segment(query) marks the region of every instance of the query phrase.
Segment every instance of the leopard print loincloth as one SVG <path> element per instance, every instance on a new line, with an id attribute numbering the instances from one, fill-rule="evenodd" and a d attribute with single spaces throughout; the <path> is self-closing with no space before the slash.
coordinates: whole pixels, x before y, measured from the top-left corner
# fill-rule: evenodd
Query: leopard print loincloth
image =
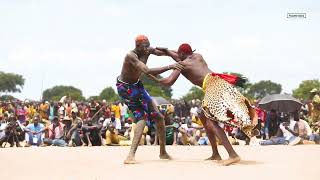
<path id="1" fill-rule="evenodd" d="M 208 74 L 205 79 L 203 86 L 203 91 L 204 89 L 205 94 L 204 98 L 202 102 L 202 108 L 204 113 L 206 117 L 210 119 L 224 124 L 230 126 L 239 128 L 249 137 L 251 136 L 251 132 L 254 127 L 252 123 L 246 103 L 247 99 L 233 86 L 226 81 L 217 76 L 213 76 L 210 74 Z M 232 119 L 228 117 L 228 113 L 232 113 L 238 119 L 237 123 L 231 122 Z"/>

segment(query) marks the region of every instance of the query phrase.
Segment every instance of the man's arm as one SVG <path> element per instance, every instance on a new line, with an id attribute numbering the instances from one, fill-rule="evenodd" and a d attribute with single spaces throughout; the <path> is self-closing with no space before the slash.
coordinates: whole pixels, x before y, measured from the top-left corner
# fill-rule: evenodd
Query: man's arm
<path id="1" fill-rule="evenodd" d="M 155 76 L 150 73 L 150 69 L 143 63 L 138 59 L 137 55 L 136 55 L 133 53 L 128 53 L 126 57 L 133 66 L 148 76 L 148 77 L 157 82 L 159 82 L 159 79 L 155 77 Z"/>
<path id="2" fill-rule="evenodd" d="M 174 70 L 167 78 L 163 78 L 159 80 L 161 81 L 159 83 L 164 86 L 172 86 L 178 78 L 180 74 L 180 70 Z"/>
<path id="3" fill-rule="evenodd" d="M 286 131 L 287 130 L 295 136 L 299 136 L 299 128 L 297 122 L 294 127 L 294 130 L 291 129 L 287 126 L 285 126 Z"/>
<path id="4" fill-rule="evenodd" d="M 177 62 L 181 61 L 179 57 L 177 52 L 172 50 L 168 50 L 167 48 L 157 47 L 156 46 L 156 50 L 164 52 L 167 56 L 169 56 L 175 60 Z"/>
<path id="5" fill-rule="evenodd" d="M 156 49 L 158 48 L 149 47 L 149 51 L 151 55 L 152 54 L 158 56 L 168 56 L 166 52 Z"/>
<path id="6" fill-rule="evenodd" d="M 149 73 L 153 75 L 157 75 L 172 69 L 175 69 L 181 71 L 185 68 L 181 65 L 182 64 L 177 63 L 163 67 L 157 68 L 151 68 L 149 69 Z"/>

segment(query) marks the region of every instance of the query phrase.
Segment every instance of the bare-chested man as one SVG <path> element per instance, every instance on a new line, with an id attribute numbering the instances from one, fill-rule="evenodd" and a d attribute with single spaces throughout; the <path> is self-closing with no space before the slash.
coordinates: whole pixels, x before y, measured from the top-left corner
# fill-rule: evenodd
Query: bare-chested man
<path id="1" fill-rule="evenodd" d="M 151 47 L 149 41 L 147 37 L 143 35 L 139 35 L 135 40 L 136 45 L 135 49 L 129 52 L 125 57 L 122 69 L 121 75 L 117 79 L 117 87 L 118 93 L 121 98 L 128 107 L 132 112 L 137 122 L 131 147 L 130 151 L 128 156 L 124 162 L 126 164 L 132 164 L 136 163 L 135 158 L 135 153 L 139 144 L 144 128 L 146 124 L 146 120 L 154 120 L 156 124 L 160 147 L 160 159 L 170 159 L 170 157 L 167 153 L 165 149 L 165 126 L 163 116 L 159 112 L 156 106 L 147 92 L 144 87 L 139 78 L 142 73 L 159 82 L 159 80 L 153 76 L 161 73 L 171 69 L 176 69 L 181 70 L 182 66 L 177 63 L 166 67 L 149 69 L 146 65 L 149 55 L 152 54 L 159 56 L 166 55 L 164 52 L 158 50 Z"/>
<path id="2" fill-rule="evenodd" d="M 257 120 L 257 116 L 246 98 L 240 94 L 233 85 L 237 83 L 238 78 L 237 77 L 224 74 L 218 74 L 214 73 L 209 69 L 207 64 L 201 55 L 193 52 L 189 44 L 182 44 L 177 51 L 171 51 L 165 48 L 155 48 L 164 52 L 180 63 L 184 68 L 181 72 L 178 70 L 174 70 L 169 77 L 162 79 L 160 83 L 164 85 L 172 85 L 178 77 L 180 73 L 194 84 L 202 88 L 205 93 L 205 96 L 202 105 L 202 110 L 200 114 L 200 118 L 204 126 L 211 144 L 213 153 L 211 157 L 207 160 L 218 160 L 223 165 L 229 165 L 240 161 L 239 155 L 235 152 L 227 138 L 227 137 L 223 130 L 217 123 L 222 123 L 239 127 L 247 136 L 251 137 L 251 132 Z M 226 160 L 221 160 L 221 157 L 217 149 L 215 135 L 219 138 L 229 154 L 229 158 Z M 237 124 L 231 124 L 231 121 L 234 117 L 235 115 L 239 121 Z"/>

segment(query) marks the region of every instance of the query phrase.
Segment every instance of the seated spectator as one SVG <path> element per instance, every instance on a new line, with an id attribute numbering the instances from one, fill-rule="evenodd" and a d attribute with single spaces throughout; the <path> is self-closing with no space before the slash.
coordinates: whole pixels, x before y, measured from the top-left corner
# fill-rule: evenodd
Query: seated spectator
<path id="1" fill-rule="evenodd" d="M 309 125 L 306 121 L 299 118 L 299 112 L 296 112 L 295 115 L 295 119 L 298 126 L 298 133 L 294 135 L 301 137 L 299 138 L 302 138 L 302 141 L 299 143 L 306 144 L 315 144 L 315 143 L 319 144 L 320 138 L 320 136 L 318 134 L 312 133 L 312 131 Z"/>
<path id="2" fill-rule="evenodd" d="M 128 139 L 118 134 L 118 131 L 113 124 L 110 124 L 106 133 L 106 145 L 109 146 L 116 146 L 120 145 L 120 142 L 123 141 L 127 141 Z"/>
<path id="3" fill-rule="evenodd" d="M 3 122 L 2 124 L 1 122 L 1 128 L 0 133 L 2 130 L 0 141 L 0 147 L 2 147 L 3 143 L 5 143 L 5 147 L 7 142 L 8 143 L 10 144 L 10 147 L 13 147 L 15 143 L 16 145 L 16 147 L 21 147 L 20 143 L 19 142 L 17 129 L 18 129 L 20 124 L 17 122 L 19 122 L 14 115 L 11 115 L 8 119 L 8 123 Z M 4 119 L 6 119 L 6 114 Z"/>
<path id="4" fill-rule="evenodd" d="M 87 120 L 87 124 L 82 125 L 82 130 L 85 136 L 82 138 L 84 138 L 83 141 L 87 143 L 85 144 L 88 144 L 88 146 L 101 146 L 102 144 L 102 139 L 100 134 L 100 130 L 98 126 L 97 125 L 93 125 L 92 120 Z"/>
<path id="5" fill-rule="evenodd" d="M 83 136 L 81 136 L 82 130 L 81 131 L 82 127 L 82 121 L 79 121 L 72 124 L 71 129 L 67 132 L 66 139 L 70 140 L 69 141 L 69 146 L 75 146 L 73 147 L 78 146 L 85 145 L 85 144 L 83 140 Z"/>
<path id="6" fill-rule="evenodd" d="M 285 145 L 295 145 L 301 142 L 301 138 L 297 136 L 299 129 L 298 125 L 294 119 L 294 115 L 292 114 L 288 117 L 290 118 L 286 118 L 283 120 L 285 121 L 280 124 L 278 132 L 276 137 L 272 137 L 268 140 L 262 141 L 261 140 L 260 145 L 280 145 L 278 144 Z"/>
<path id="7" fill-rule="evenodd" d="M 264 125 L 265 129 L 264 130 L 265 138 L 268 139 L 273 136 L 275 136 L 278 130 L 280 122 L 280 117 L 278 116 L 276 111 L 275 110 L 271 110 L 271 111 L 267 113 L 266 121 Z"/>
<path id="8" fill-rule="evenodd" d="M 48 145 L 58 146 L 62 147 L 67 146 L 67 144 L 64 139 L 65 131 L 64 124 L 60 122 L 58 117 L 54 117 L 54 118 L 51 125 L 48 127 L 49 133 L 49 138 L 45 138 L 44 141 L 45 144 Z"/>
<path id="9" fill-rule="evenodd" d="M 193 133 L 193 131 L 189 131 L 189 129 L 187 125 L 188 124 L 182 124 L 181 127 L 178 128 L 179 133 L 178 134 L 178 143 L 182 145 L 198 145 L 197 141 Z"/>
<path id="10" fill-rule="evenodd" d="M 26 133 L 25 137 L 26 143 L 25 147 L 29 147 L 33 145 L 39 146 L 43 144 L 44 133 L 46 129 L 45 130 L 45 126 L 41 123 L 38 121 L 40 121 L 40 117 L 39 115 L 35 115 L 33 119 L 33 123 L 28 124 L 26 128 L 24 129 Z"/>

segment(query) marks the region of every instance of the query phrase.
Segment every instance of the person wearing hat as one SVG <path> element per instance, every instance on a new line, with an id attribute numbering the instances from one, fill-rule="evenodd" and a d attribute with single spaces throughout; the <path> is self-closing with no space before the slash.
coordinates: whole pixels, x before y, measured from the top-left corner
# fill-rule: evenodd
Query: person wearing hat
<path id="1" fill-rule="evenodd" d="M 240 86 L 244 84 L 245 80 L 236 76 L 216 73 L 210 70 L 202 55 L 194 52 L 189 44 L 184 43 L 179 46 L 178 51 L 172 51 L 165 48 L 155 48 L 160 50 L 170 56 L 182 66 L 181 70 L 177 69 L 173 71 L 169 77 L 159 80 L 160 84 L 167 86 L 172 86 L 181 73 L 184 76 L 195 85 L 201 87 L 204 92 L 204 99 L 202 102 L 201 112 L 199 112 L 199 117 L 207 132 L 212 147 L 213 153 L 209 159 L 214 160 L 221 160 L 221 157 L 216 146 L 215 135 L 219 138 L 229 154 L 229 159 L 221 161 L 221 165 L 228 165 L 239 162 L 241 159 L 239 155 L 235 152 L 222 128 L 217 124 L 221 123 L 235 127 L 239 127 L 248 137 L 251 137 L 252 130 L 256 125 L 258 121 L 257 115 L 255 111 L 251 106 L 249 100 L 242 95 L 234 86 Z M 232 123 L 231 120 L 236 116 L 239 121 L 237 124 Z"/>
<path id="2" fill-rule="evenodd" d="M 149 69 L 146 64 L 148 59 L 151 54 L 159 56 L 167 55 L 165 53 L 154 48 L 150 47 L 150 43 L 148 39 L 145 35 L 138 35 L 135 40 L 135 48 L 131 51 L 125 56 L 120 76 L 117 79 L 117 83 L 116 83 L 118 94 L 128 107 L 128 108 L 133 114 L 137 123 L 136 130 L 131 147 L 129 154 L 124 162 L 126 164 L 132 164 L 136 163 L 135 158 L 135 153 L 138 147 L 147 119 L 148 121 L 152 120 L 155 121 L 159 135 L 160 151 L 160 159 L 171 159 L 166 151 L 165 146 L 165 128 L 163 116 L 158 111 L 155 104 L 139 79 L 142 74 L 146 75 L 150 78 L 157 81 L 158 79 L 154 76 L 171 69 L 178 69 L 182 67 L 176 63 L 176 64 L 164 67 Z"/>

